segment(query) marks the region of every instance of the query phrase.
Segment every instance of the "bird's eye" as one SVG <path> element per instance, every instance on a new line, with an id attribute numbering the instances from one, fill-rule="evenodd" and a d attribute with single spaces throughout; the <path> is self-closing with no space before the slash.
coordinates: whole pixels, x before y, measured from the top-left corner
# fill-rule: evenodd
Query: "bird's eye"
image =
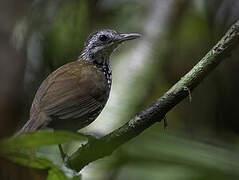
<path id="1" fill-rule="evenodd" d="M 105 35 L 100 35 L 99 38 L 99 40 L 104 41 L 105 41 L 109 38 Z"/>

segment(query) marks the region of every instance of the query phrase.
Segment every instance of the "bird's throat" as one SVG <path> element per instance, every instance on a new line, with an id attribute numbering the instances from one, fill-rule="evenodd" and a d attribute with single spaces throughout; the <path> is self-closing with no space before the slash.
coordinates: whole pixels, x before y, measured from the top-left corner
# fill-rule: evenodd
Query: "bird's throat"
<path id="1" fill-rule="evenodd" d="M 93 62 L 94 65 L 103 72 L 106 78 L 107 82 L 109 86 L 110 87 L 111 87 L 112 81 L 112 74 L 111 67 L 109 62 L 109 58 L 105 59 L 104 60 L 102 56 L 100 59 L 94 59 Z"/>

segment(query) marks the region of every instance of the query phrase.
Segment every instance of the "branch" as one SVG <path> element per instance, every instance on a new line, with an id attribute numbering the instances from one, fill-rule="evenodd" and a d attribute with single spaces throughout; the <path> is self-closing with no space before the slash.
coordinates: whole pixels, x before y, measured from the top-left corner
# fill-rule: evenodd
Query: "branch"
<path id="1" fill-rule="evenodd" d="M 229 56 L 232 50 L 239 42 L 239 19 L 228 31 L 220 41 L 203 57 L 197 65 L 196 65 L 169 90 L 153 104 L 144 110 L 139 113 L 134 118 L 130 120 L 121 127 L 115 130 L 109 134 L 99 139 L 90 141 L 86 144 L 81 146 L 66 162 L 67 166 L 73 169 L 78 171 L 91 162 L 109 155 L 120 146 L 126 142 L 137 136 L 152 125 L 157 122 L 161 121 L 169 110 L 170 110 L 190 94 L 190 93 L 208 74 L 210 72 L 226 57 Z"/>

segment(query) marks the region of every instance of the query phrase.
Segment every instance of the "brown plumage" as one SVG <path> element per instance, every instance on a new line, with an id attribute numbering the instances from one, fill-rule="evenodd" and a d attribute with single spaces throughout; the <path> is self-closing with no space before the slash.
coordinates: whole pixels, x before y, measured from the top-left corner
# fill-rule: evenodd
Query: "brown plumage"
<path id="1" fill-rule="evenodd" d="M 97 116 L 103 108 L 108 98 L 109 88 L 105 77 L 103 73 L 98 69 L 90 63 L 85 61 L 77 61 L 75 62 L 69 63 L 61 67 L 51 74 L 41 85 L 37 92 L 31 107 L 30 116 L 30 120 L 24 127 L 24 131 L 34 131 L 38 129 L 46 126 L 51 127 L 55 129 L 63 129 L 76 130 L 82 128 L 90 123 L 95 119 L 88 119 L 88 115 L 93 115 Z M 76 122 L 78 118 L 85 118 L 84 122 L 80 121 Z M 102 83 L 95 83 L 100 82 Z"/>
<path id="2" fill-rule="evenodd" d="M 34 98 L 30 112 L 30 118 L 24 126 L 19 132 L 20 133 L 32 131 L 47 127 L 55 129 L 62 129 L 75 131 L 88 125 L 95 120 L 104 107 L 108 99 L 111 85 L 111 72 L 109 62 L 109 56 L 113 51 L 121 42 L 139 37 L 139 34 L 120 34 L 112 30 L 102 30 L 90 36 L 90 39 L 87 41 L 86 46 L 81 56 L 77 61 L 66 64 L 59 68 L 48 76 L 43 82 L 39 88 Z"/>

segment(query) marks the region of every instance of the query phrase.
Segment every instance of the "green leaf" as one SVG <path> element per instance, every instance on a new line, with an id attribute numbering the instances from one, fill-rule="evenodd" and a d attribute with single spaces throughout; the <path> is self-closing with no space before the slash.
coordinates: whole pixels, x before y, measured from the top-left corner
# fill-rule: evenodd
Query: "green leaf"
<path id="1" fill-rule="evenodd" d="M 32 157 L 23 153 L 13 152 L 15 153 L 10 153 L 4 154 L 4 158 L 6 158 L 11 161 L 17 164 L 19 164 L 27 167 L 39 169 L 44 169 L 48 171 L 48 175 L 47 180 L 79 180 L 81 179 L 79 175 L 75 172 L 71 171 L 67 171 L 67 173 L 55 165 L 55 164 L 48 160 L 44 158 L 34 157 Z M 67 177 L 66 173 L 67 174 L 69 175 Z"/>
<path id="2" fill-rule="evenodd" d="M 6 150 L 24 148 L 33 148 L 41 146 L 52 145 L 57 144 L 61 144 L 68 141 L 73 140 L 85 140 L 86 138 L 80 134 L 66 131 L 52 131 L 42 130 L 40 131 L 32 132 L 23 134 L 5 139 L 0 142 L 0 145 L 1 149 Z"/>

